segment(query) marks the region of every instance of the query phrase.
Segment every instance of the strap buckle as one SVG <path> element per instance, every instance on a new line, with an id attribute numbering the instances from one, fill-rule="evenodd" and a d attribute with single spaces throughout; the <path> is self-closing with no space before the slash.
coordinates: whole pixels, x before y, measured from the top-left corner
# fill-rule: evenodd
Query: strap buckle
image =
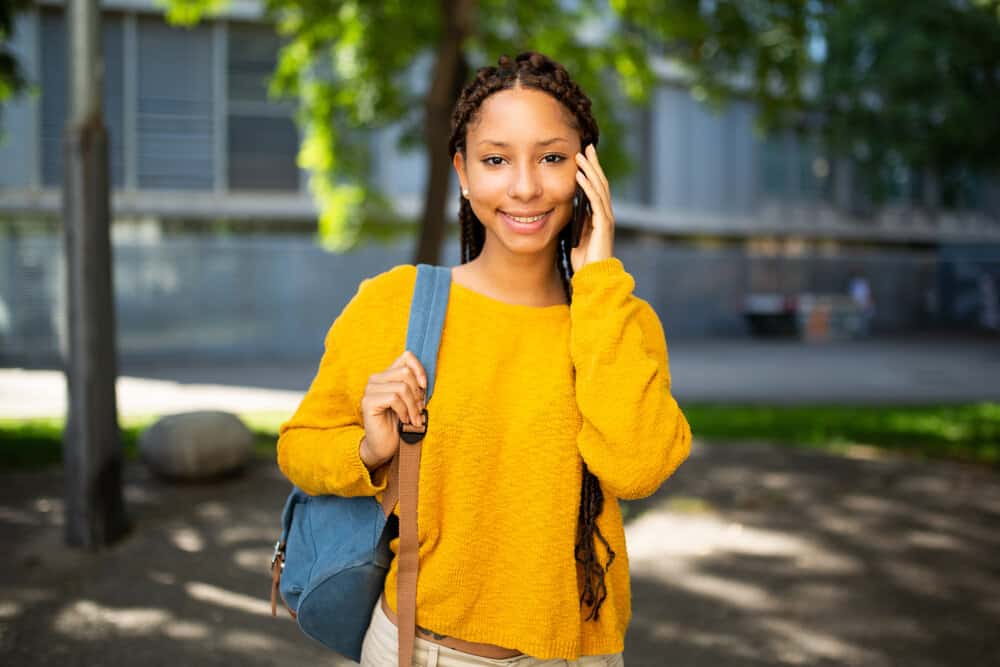
<path id="1" fill-rule="evenodd" d="M 280 560 L 280 564 L 282 571 L 284 568 L 284 558 L 285 546 L 280 539 L 276 543 L 270 563 L 270 570 L 273 571 L 276 563 Z"/>
<path id="2" fill-rule="evenodd" d="M 403 429 L 404 423 L 400 420 L 398 423 L 397 429 L 402 439 L 409 444 L 415 444 L 421 441 L 424 437 L 428 428 L 429 420 L 427 408 L 426 407 L 421 411 L 423 419 L 424 429 L 423 431 L 404 431 Z"/>

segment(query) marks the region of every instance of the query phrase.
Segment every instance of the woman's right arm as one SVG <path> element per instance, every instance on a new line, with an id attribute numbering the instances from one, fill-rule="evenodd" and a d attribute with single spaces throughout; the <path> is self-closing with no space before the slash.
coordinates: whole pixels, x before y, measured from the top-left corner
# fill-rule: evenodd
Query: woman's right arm
<path id="1" fill-rule="evenodd" d="M 357 293 L 331 327 L 325 339 L 325 351 L 313 382 L 292 418 L 280 426 L 277 446 L 279 467 L 289 480 L 310 495 L 373 496 L 385 490 L 388 476 L 387 462 L 395 455 L 400 443 L 399 427 L 402 423 L 406 431 L 419 432 L 424 426 L 421 412 L 427 383 L 426 372 L 417 356 L 407 349 L 394 359 L 385 370 L 369 374 L 370 368 L 381 366 L 381 351 L 372 347 L 373 340 L 389 340 L 396 337 L 389 329 L 377 329 L 377 323 L 385 323 L 387 304 L 390 312 L 396 312 L 402 305 L 390 303 L 383 289 L 376 290 L 371 278 L 360 283 Z M 404 277 L 401 270 L 379 275 L 380 280 Z"/>
<path id="2" fill-rule="evenodd" d="M 365 430 L 361 412 L 361 397 L 352 390 L 349 373 L 349 363 L 358 356 L 351 352 L 365 340 L 364 318 L 371 316 L 360 302 L 367 279 L 361 283 L 356 294 L 333 323 L 325 338 L 323 355 L 317 372 L 302 401 L 290 419 L 280 425 L 277 446 L 277 462 L 282 473 L 295 485 L 310 495 L 333 494 L 346 497 L 374 495 L 385 490 L 388 467 L 371 455 L 364 443 Z"/>

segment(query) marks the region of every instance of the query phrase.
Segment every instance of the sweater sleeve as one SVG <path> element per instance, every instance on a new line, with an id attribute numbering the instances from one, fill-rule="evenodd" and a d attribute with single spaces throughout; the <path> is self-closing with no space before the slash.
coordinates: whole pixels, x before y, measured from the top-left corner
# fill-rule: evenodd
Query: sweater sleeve
<path id="1" fill-rule="evenodd" d="M 690 426 L 672 394 L 665 337 L 660 319 L 649 303 L 633 295 L 635 282 L 618 258 L 611 257 L 584 265 L 572 278 L 573 296 L 571 307 L 571 355 L 575 371 L 575 391 L 583 425 L 577 437 L 579 451 L 588 468 L 609 492 L 622 499 L 631 500 L 650 496 L 689 455 L 692 436 Z"/>
<path id="2" fill-rule="evenodd" d="M 349 376 L 349 360 L 359 358 L 352 351 L 363 337 L 365 319 L 373 314 L 363 306 L 366 285 L 372 279 L 364 279 L 356 294 L 333 323 L 325 338 L 325 348 L 316 374 L 307 392 L 291 418 L 280 425 L 277 446 L 277 460 L 280 470 L 291 482 L 310 495 L 332 494 L 346 497 L 374 495 L 385 490 L 389 465 L 383 465 L 370 474 L 360 456 L 360 443 L 365 434 L 358 390 L 351 391 Z"/>

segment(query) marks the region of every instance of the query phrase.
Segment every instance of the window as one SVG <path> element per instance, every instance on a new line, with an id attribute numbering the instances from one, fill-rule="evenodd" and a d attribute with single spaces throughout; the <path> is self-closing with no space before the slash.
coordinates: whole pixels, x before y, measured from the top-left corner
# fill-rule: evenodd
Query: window
<path id="1" fill-rule="evenodd" d="M 41 39 L 44 47 L 41 51 L 41 122 L 42 182 L 44 186 L 60 187 L 63 179 L 63 144 L 69 103 L 68 94 L 67 52 L 68 44 L 64 14 L 60 11 L 42 11 L 41 16 Z M 105 66 L 104 88 L 102 100 L 105 126 L 109 134 L 109 166 L 112 187 L 121 187 L 124 181 L 123 124 L 124 113 L 123 94 L 123 23 L 121 15 L 102 14 L 102 47 Z"/>
<path id="2" fill-rule="evenodd" d="M 299 190 L 299 171 L 296 164 L 299 137 L 293 118 L 294 104 L 289 100 L 276 100 L 268 98 L 268 85 L 276 64 L 280 41 L 272 27 L 234 23 L 229 25 L 227 66 L 228 128 L 228 185 L 232 189 L 281 190 Z"/>
<path id="3" fill-rule="evenodd" d="M 137 141 L 138 187 L 156 189 L 212 189 L 214 176 L 213 67 L 211 29 L 205 25 L 189 29 L 179 29 L 168 26 L 159 19 L 142 17 L 138 22 L 138 62 Z"/>

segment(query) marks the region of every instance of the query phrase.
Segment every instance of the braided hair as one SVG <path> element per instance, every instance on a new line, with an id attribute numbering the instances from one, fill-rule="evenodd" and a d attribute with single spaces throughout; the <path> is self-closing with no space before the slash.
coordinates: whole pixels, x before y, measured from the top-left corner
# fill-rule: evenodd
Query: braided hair
<path id="1" fill-rule="evenodd" d="M 591 100 L 571 78 L 564 67 L 541 53 L 527 50 L 512 59 L 505 54 L 498 59 L 498 67 L 490 66 L 478 69 L 475 78 L 462 89 L 452 115 L 449 155 L 453 158 L 458 151 L 465 157 L 467 124 L 476 122 L 476 116 L 484 100 L 493 93 L 520 85 L 546 92 L 564 105 L 575 128 L 581 134 L 581 146 L 597 144 L 599 136 L 598 126 L 591 113 Z M 603 510 L 604 496 L 597 477 L 591 473 L 584 462 L 574 559 L 583 566 L 583 583 L 580 603 L 593 607 L 588 619 L 598 620 L 600 607 L 606 597 L 605 573 L 615 558 L 615 554 L 595 522 Z M 470 202 L 460 195 L 459 216 L 461 235 L 461 263 L 466 263 L 479 256 L 485 242 L 485 227 L 473 212 Z M 568 302 L 572 302 L 571 224 L 567 224 L 558 235 L 556 261 Z M 595 536 L 601 540 L 608 554 L 607 564 L 602 567 L 598 562 L 594 540 Z"/>

